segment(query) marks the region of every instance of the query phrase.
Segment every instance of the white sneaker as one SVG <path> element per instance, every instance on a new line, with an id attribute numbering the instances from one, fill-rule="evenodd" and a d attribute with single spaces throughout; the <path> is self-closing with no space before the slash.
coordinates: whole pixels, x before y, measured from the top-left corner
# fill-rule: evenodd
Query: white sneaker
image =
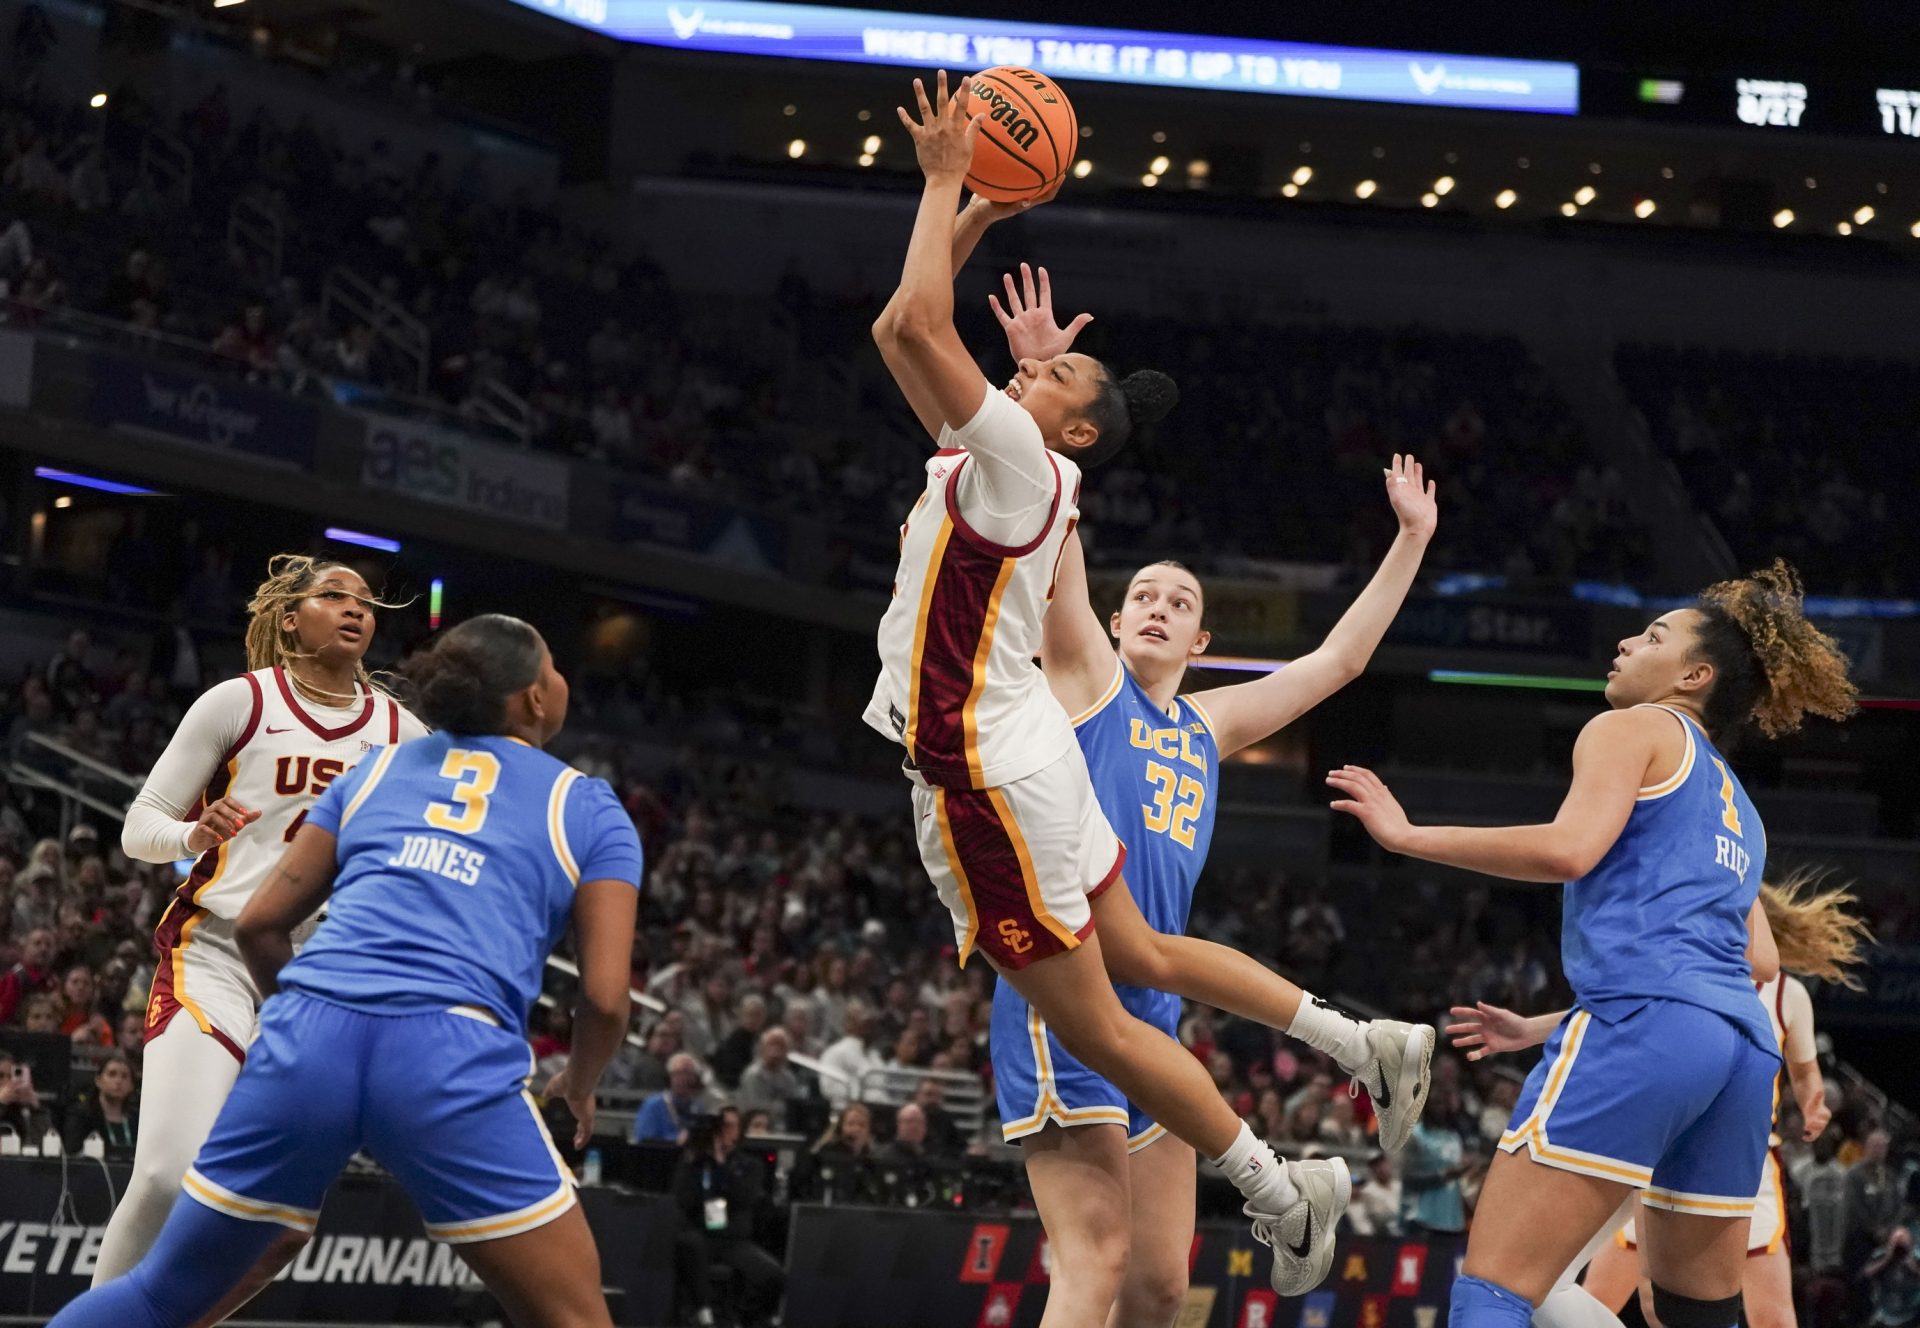
<path id="1" fill-rule="evenodd" d="M 1243 1211 L 1252 1219 L 1254 1238 L 1272 1250 L 1271 1286 L 1279 1295 L 1296 1296 L 1312 1290 L 1327 1277 L 1333 1257 L 1337 1224 L 1351 1197 L 1352 1183 L 1345 1161 L 1337 1159 L 1287 1163 L 1289 1176 L 1302 1197 L 1282 1214 L 1260 1212 L 1249 1203 Z"/>
<path id="2" fill-rule="evenodd" d="M 1369 1022 L 1366 1035 L 1371 1057 L 1353 1073 L 1352 1095 L 1363 1085 L 1370 1095 L 1378 1123 L 1378 1145 L 1390 1155 L 1403 1149 L 1426 1104 L 1430 1087 L 1430 1066 L 1436 1032 L 1430 1024 L 1415 1025 L 1397 1021 L 1377 1020 Z"/>

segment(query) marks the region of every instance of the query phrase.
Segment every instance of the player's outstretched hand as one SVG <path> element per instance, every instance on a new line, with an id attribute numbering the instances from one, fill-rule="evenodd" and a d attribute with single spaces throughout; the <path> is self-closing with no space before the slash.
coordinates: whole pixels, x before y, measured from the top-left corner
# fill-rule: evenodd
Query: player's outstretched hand
<path id="1" fill-rule="evenodd" d="M 1329 772 L 1326 783 L 1344 796 L 1330 804 L 1331 809 L 1354 815 L 1382 847 L 1394 852 L 1403 852 L 1413 828 L 1400 805 L 1377 775 L 1363 767 L 1347 765 Z"/>
<path id="2" fill-rule="evenodd" d="M 566 1102 L 577 1123 L 574 1140 L 575 1148 L 585 1148 L 591 1136 L 595 1118 L 595 1097 L 593 1084 L 582 1085 L 576 1082 L 571 1061 L 547 1083 L 543 1096 L 549 1099 L 557 1097 Z"/>
<path id="3" fill-rule="evenodd" d="M 1053 307 L 1049 273 L 1044 266 L 1039 267 L 1037 285 L 1034 267 L 1024 262 L 1020 265 L 1020 282 L 1017 286 L 1012 273 L 1002 275 L 1008 302 L 1004 308 L 996 296 L 989 294 L 990 305 L 1007 336 L 1010 352 L 1016 361 L 1026 359 L 1049 360 L 1066 352 L 1080 333 L 1094 318 L 1090 313 L 1077 314 L 1065 328 L 1059 325 Z"/>
<path id="4" fill-rule="evenodd" d="M 1033 197 L 1005 202 L 992 200 L 979 195 L 973 196 L 968 206 L 982 211 L 989 223 L 995 223 L 1021 214 L 1033 208 L 1053 201 L 1058 195 L 1066 177 L 1064 172 L 1051 186 Z"/>
<path id="5" fill-rule="evenodd" d="M 1431 537 L 1437 526 L 1437 483 L 1425 479 L 1423 466 L 1410 454 L 1394 454 L 1392 466 L 1384 471 L 1387 497 L 1399 521 L 1401 530 L 1425 540 Z"/>
<path id="6" fill-rule="evenodd" d="M 1815 1095 L 1803 1114 L 1804 1120 L 1803 1141 L 1811 1143 L 1825 1131 L 1832 1118 L 1832 1111 L 1827 1105 L 1824 1085 Z"/>
<path id="7" fill-rule="evenodd" d="M 1447 1025 L 1445 1031 L 1453 1046 L 1464 1053 L 1468 1061 L 1476 1061 L 1489 1055 L 1525 1049 L 1535 1044 L 1536 1039 L 1529 1036 L 1528 1020 L 1512 1011 L 1482 1001 L 1472 1006 L 1452 1006 L 1449 1011 L 1459 1022 Z"/>
<path id="8" fill-rule="evenodd" d="M 914 142 L 917 159 L 928 181 L 963 179 L 971 165 L 975 140 L 986 113 L 974 114 L 971 109 L 970 91 L 963 79 L 958 93 L 949 94 L 946 71 L 938 72 L 936 98 L 930 103 L 923 81 L 916 78 L 913 83 L 919 114 L 918 120 L 903 107 L 897 107 L 897 114 Z"/>
<path id="9" fill-rule="evenodd" d="M 191 855 L 197 856 L 235 837 L 240 831 L 260 817 L 260 811 L 247 808 L 231 798 L 223 797 L 207 805 L 187 840 L 187 849 Z"/>

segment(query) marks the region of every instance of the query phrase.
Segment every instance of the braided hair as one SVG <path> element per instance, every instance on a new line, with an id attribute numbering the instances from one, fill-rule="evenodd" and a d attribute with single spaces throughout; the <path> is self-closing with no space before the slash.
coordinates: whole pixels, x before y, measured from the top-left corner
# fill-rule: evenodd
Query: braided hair
<path id="1" fill-rule="evenodd" d="M 281 625 L 286 611 L 313 593 L 318 582 L 331 570 L 354 571 L 345 564 L 301 554 L 281 553 L 268 559 L 267 577 L 255 590 L 246 607 L 250 617 L 244 638 L 249 672 L 274 666 L 287 667 L 297 660 L 313 658 L 313 654 L 302 649 L 296 632 Z M 355 681 L 371 690 L 383 691 L 361 660 L 355 667 Z M 374 599 L 365 601 L 379 608 L 393 609 L 405 606 Z"/>

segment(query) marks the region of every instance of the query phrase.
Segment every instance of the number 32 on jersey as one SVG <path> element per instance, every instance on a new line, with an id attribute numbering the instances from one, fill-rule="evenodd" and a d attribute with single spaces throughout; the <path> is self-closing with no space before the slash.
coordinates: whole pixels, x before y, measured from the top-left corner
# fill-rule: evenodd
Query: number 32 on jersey
<path id="1" fill-rule="evenodd" d="M 1152 802 L 1142 804 L 1145 828 L 1150 832 L 1167 834 L 1183 846 L 1191 849 L 1196 841 L 1194 824 L 1204 807 L 1206 788 L 1204 781 L 1161 761 L 1149 759 L 1145 765 L 1146 779 L 1153 788 Z M 1169 759 L 1196 767 L 1204 774 L 1206 767 L 1203 755 L 1194 751 L 1187 732 L 1176 729 L 1150 729 L 1138 719 L 1133 720 L 1129 735 L 1130 744 Z"/>

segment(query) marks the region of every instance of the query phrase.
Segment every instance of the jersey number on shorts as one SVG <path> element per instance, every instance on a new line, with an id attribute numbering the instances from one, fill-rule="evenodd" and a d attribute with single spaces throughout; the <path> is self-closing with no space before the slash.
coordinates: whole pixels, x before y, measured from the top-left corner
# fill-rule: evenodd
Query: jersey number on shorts
<path id="1" fill-rule="evenodd" d="M 1725 764 L 1717 758 L 1710 758 L 1722 775 L 1722 783 L 1719 795 L 1723 803 L 1722 822 L 1734 835 L 1743 837 L 1742 828 L 1734 802 L 1734 784 Z"/>
<path id="2" fill-rule="evenodd" d="M 476 834 L 485 822 L 489 808 L 489 800 L 500 775 L 500 765 L 496 756 L 484 751 L 454 748 L 447 752 L 439 772 L 442 777 L 458 781 L 451 792 L 452 801 L 448 803 L 430 803 L 423 819 L 436 829 L 466 835 Z"/>
<path id="3" fill-rule="evenodd" d="M 1143 805 L 1146 829 L 1152 832 L 1169 834 L 1184 847 L 1193 848 L 1195 840 L 1194 822 L 1203 809 L 1206 787 L 1195 777 L 1180 774 L 1170 767 L 1150 760 L 1146 766 L 1146 777 L 1155 787 L 1153 803 Z"/>

